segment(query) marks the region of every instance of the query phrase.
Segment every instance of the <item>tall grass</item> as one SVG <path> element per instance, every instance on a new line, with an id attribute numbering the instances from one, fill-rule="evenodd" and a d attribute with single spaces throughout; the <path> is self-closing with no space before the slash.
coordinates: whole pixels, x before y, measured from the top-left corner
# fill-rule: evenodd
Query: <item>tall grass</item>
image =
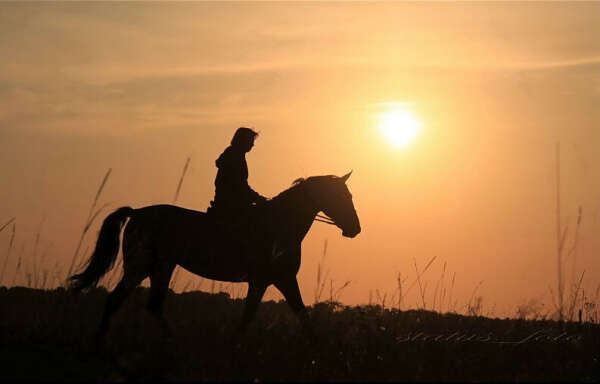
<path id="1" fill-rule="evenodd" d="M 416 259 L 413 258 L 414 263 L 416 272 L 416 278 L 406 291 L 404 291 L 401 297 L 402 301 L 415 285 L 418 281 L 419 285 L 423 307 L 421 308 L 425 309 L 426 305 L 424 297 L 425 297 L 425 292 L 426 288 L 424 289 L 420 279 L 426 273 L 429 268 L 433 263 L 438 256 L 434 256 L 426 265 L 424 269 L 420 273 L 416 263 Z"/>
<path id="2" fill-rule="evenodd" d="M 191 156 L 188 156 L 184 165 L 182 171 L 181 175 L 178 181 L 174 196 L 171 204 L 176 204 L 188 169 L 191 160 Z M 168 287 L 172 290 L 174 290 L 178 283 L 181 267 L 175 265 L 175 269 Z M 189 281 L 186 285 L 186 287 L 189 285 Z M 183 290 L 185 292 L 185 286 Z"/>
<path id="3" fill-rule="evenodd" d="M 450 306 L 452 303 L 452 295 L 455 283 L 456 272 L 454 272 L 453 275 L 452 279 L 451 284 L 448 301 L 447 310 L 451 310 L 450 307 Z M 453 310 L 455 309 L 455 305 L 452 309 Z"/>
<path id="4" fill-rule="evenodd" d="M 329 272 L 329 270 L 324 272 L 326 255 L 327 255 L 328 239 L 324 240 L 324 245 L 321 260 L 317 267 L 316 285 L 314 297 L 314 303 L 319 302 L 324 289 Z"/>
<path id="5" fill-rule="evenodd" d="M 413 258 L 414 265 L 416 273 L 417 279 L 418 285 L 419 283 L 420 296 L 422 300 L 422 309 L 426 309 L 425 295 L 426 287 L 426 285 L 424 289 L 423 286 L 421 282 L 420 275 L 416 261 L 416 258 Z"/>
<path id="6" fill-rule="evenodd" d="M 436 306 L 436 302 L 438 298 L 438 291 L 440 287 L 441 282 L 441 278 L 437 280 L 436 285 L 434 290 L 433 299 L 432 309 L 435 311 Z M 445 265 L 444 263 L 444 267 L 445 269 Z"/>
<path id="7" fill-rule="evenodd" d="M 575 310 L 578 303 L 579 294 L 581 291 L 581 287 L 584 275 L 585 275 L 585 270 L 584 270 L 576 284 L 575 283 L 571 290 L 570 301 L 567 312 L 567 317 L 571 322 L 573 319 L 575 314 Z"/>
<path id="8" fill-rule="evenodd" d="M 403 301 L 403 295 L 402 286 L 403 284 L 401 272 L 398 272 L 397 279 L 396 278 L 397 284 L 398 294 L 397 309 L 400 310 L 401 310 Z"/>
<path id="9" fill-rule="evenodd" d="M 22 264 L 22 258 L 24 251 L 25 244 L 22 244 L 21 247 L 18 258 L 18 261 L 16 267 L 15 273 L 13 277 L 13 281 L 12 285 L 14 286 L 17 280 L 17 277 L 21 275 L 22 274 L 21 270 Z"/>
<path id="10" fill-rule="evenodd" d="M 10 224 L 17 219 L 14 217 L 12 218 L 1 227 L 0 228 L 0 232 L 1 232 Z"/>
<path id="11" fill-rule="evenodd" d="M 484 283 L 482 279 L 475 287 L 471 295 L 467 304 L 466 305 L 466 312 L 471 315 L 476 316 L 480 315 L 482 310 L 482 300 L 481 296 L 477 297 L 475 295 L 480 286 Z"/>
<path id="12" fill-rule="evenodd" d="M 188 157 L 184 166 L 183 169 L 182 173 L 177 186 L 173 200 L 173 204 L 175 204 L 178 198 L 184 179 L 191 159 L 191 157 Z"/>
<path id="13" fill-rule="evenodd" d="M 7 222 L 0 230 L 0 232 L 7 226 L 11 223 L 13 223 L 12 227 L 12 231 L 10 239 L 6 257 L 5 258 L 2 270 L 0 276 L 0 282 L 3 282 L 5 272 L 10 255 L 13 247 L 16 229 L 16 218 L 13 218 Z"/>
<path id="14" fill-rule="evenodd" d="M 551 299 L 556 311 L 557 318 L 562 321 L 565 317 L 569 320 L 573 320 L 575 306 L 576 306 L 580 288 L 584 273 L 583 272 L 578 283 L 575 282 L 576 264 L 577 249 L 580 226 L 582 221 L 583 209 L 579 206 L 572 243 L 566 254 L 564 254 L 569 227 L 567 223 L 563 229 L 561 213 L 561 168 L 560 143 L 556 143 L 556 165 L 555 169 L 556 185 L 556 200 L 555 204 L 556 224 L 556 266 L 557 278 L 556 295 L 550 287 Z M 571 281 L 569 302 L 565 304 L 565 290 L 566 280 L 565 273 L 566 263 L 572 259 Z"/>
<path id="15" fill-rule="evenodd" d="M 331 303 L 337 303 L 340 298 L 342 291 L 348 287 L 351 283 L 351 281 L 346 281 L 339 286 L 335 288 L 335 281 L 331 277 L 328 281 L 330 270 L 325 268 L 325 263 L 328 246 L 328 240 L 325 239 L 321 260 L 317 266 L 316 285 L 314 295 L 314 302 L 315 304 L 321 301 L 321 298 L 326 285 L 329 281 L 329 297 L 328 301 Z"/>
<path id="16" fill-rule="evenodd" d="M 36 233 L 33 252 L 32 258 L 33 278 L 34 285 L 36 288 L 39 287 L 38 264 L 38 259 L 37 257 L 41 235 L 42 228 L 45 221 L 45 216 L 43 216 Z M 39 261 L 41 262 L 44 260 L 42 259 Z"/>

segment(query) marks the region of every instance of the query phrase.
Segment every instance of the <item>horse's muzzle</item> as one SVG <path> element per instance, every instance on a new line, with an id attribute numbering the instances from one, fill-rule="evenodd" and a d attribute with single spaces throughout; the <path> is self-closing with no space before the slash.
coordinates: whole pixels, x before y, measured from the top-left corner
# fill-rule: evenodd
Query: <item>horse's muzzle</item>
<path id="1" fill-rule="evenodd" d="M 342 235 L 345 237 L 353 238 L 357 236 L 361 231 L 361 230 L 360 226 L 356 228 L 351 230 L 344 230 L 342 231 Z"/>

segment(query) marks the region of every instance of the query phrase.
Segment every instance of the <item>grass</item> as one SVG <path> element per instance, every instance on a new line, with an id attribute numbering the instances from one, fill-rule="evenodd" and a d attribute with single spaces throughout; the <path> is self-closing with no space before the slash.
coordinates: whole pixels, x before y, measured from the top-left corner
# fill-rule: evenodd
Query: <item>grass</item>
<path id="1" fill-rule="evenodd" d="M 569 226 L 565 225 L 563 229 L 561 213 L 561 195 L 560 150 L 560 143 L 556 143 L 556 206 L 555 210 L 556 216 L 556 230 L 557 282 L 556 293 L 550 288 L 550 295 L 557 315 L 560 320 L 566 319 L 572 322 L 575 312 L 575 308 L 577 304 L 585 269 L 582 273 L 578 282 L 576 279 L 576 261 L 578 240 L 578 236 L 582 219 L 582 207 L 578 206 L 578 213 L 571 248 L 565 253 Z M 565 274 L 566 264 L 571 260 L 571 281 L 569 302 L 565 303 L 565 292 L 566 278 Z"/>
<path id="2" fill-rule="evenodd" d="M 185 164 L 183 168 L 182 174 L 179 180 L 172 203 L 174 204 L 177 202 L 182 185 L 188 168 L 191 158 L 192 157 L 188 157 Z"/>
<path id="3" fill-rule="evenodd" d="M 7 252 L 0 275 L 0 282 L 4 281 L 4 277 L 6 269 L 11 252 L 13 248 L 14 241 L 16 229 L 16 221 L 15 223 L 16 218 L 11 218 L 0 230 L 0 232 L 5 228 L 11 223 L 13 224 L 12 227 L 12 231 L 9 243 Z"/>
<path id="4" fill-rule="evenodd" d="M 166 302 L 166 316 L 173 330 L 173 340 L 169 342 L 161 336 L 160 327 L 144 309 L 149 289 L 139 287 L 115 316 L 105 344 L 101 349 L 90 348 L 90 342 L 108 292 L 100 287 L 83 295 L 73 296 L 63 289 L 39 290 L 24 288 L 0 288 L 0 312 L 2 316 L 0 331 L 0 356 L 3 360 L 0 381 L 65 379 L 101 381 L 129 380 L 214 381 L 468 381 L 572 381 L 594 382 L 598 379 L 600 351 L 600 326 L 593 324 L 473 317 L 422 310 L 399 311 L 378 305 L 352 306 L 323 302 L 308 307 L 316 336 L 310 343 L 286 302 L 267 301 L 262 304 L 246 336 L 237 348 L 227 342 L 241 318 L 243 301 L 222 293 L 191 292 L 176 294 L 170 290 Z M 46 356 L 36 369 L 30 369 L 30 360 Z"/>
<path id="5" fill-rule="evenodd" d="M 321 302 L 321 298 L 324 290 L 327 284 L 330 271 L 329 269 L 325 269 L 325 263 L 327 252 L 328 241 L 325 239 L 322 257 L 317 267 L 316 284 L 314 296 L 314 304 Z M 335 287 L 335 283 L 333 278 L 329 278 L 329 297 L 328 302 L 333 303 L 338 302 L 343 291 L 345 289 L 351 284 L 351 281 L 345 281 L 341 286 Z"/>

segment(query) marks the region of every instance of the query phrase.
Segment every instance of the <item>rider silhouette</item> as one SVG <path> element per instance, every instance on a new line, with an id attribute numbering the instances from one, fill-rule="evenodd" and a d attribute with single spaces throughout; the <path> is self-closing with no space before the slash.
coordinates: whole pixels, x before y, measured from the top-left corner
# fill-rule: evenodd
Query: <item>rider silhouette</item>
<path id="1" fill-rule="evenodd" d="M 231 141 L 231 145 L 225 149 L 216 161 L 216 165 L 218 169 L 217 175 L 215 179 L 215 196 L 208 211 L 214 210 L 219 218 L 235 225 L 245 216 L 252 205 L 266 201 L 267 199 L 252 189 L 248 184 L 248 169 L 245 157 L 245 154 L 251 150 L 258 133 L 251 129 L 244 127 L 240 127 L 236 131 Z"/>

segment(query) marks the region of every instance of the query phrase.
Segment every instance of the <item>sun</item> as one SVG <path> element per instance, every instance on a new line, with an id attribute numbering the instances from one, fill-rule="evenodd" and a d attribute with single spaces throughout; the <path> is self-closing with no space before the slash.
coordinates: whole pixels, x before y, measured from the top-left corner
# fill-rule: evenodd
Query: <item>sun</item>
<path id="1" fill-rule="evenodd" d="M 413 141 L 417 135 L 420 128 L 421 124 L 409 110 L 403 108 L 401 109 L 395 109 L 384 113 L 380 116 L 379 129 L 388 143 L 397 148 L 401 148 L 405 147 Z"/>

